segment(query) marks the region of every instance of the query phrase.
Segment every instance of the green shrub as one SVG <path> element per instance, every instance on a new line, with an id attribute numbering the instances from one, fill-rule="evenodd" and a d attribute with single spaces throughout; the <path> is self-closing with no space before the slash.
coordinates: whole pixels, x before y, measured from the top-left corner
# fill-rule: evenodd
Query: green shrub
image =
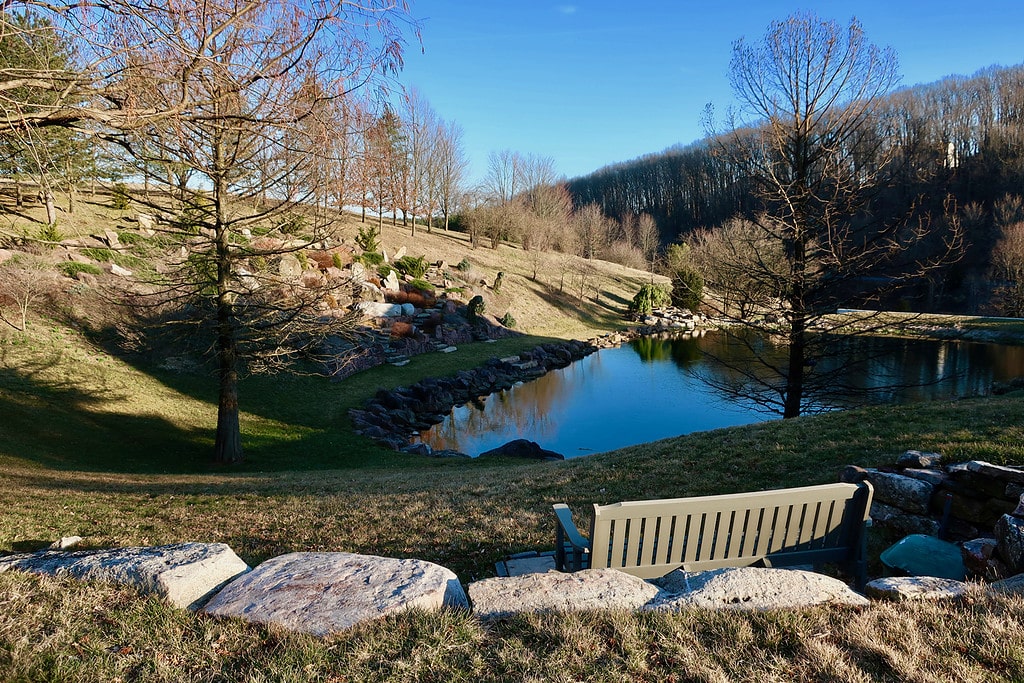
<path id="1" fill-rule="evenodd" d="M 427 281 L 419 278 L 417 278 L 409 282 L 409 287 L 429 295 L 433 295 L 435 289 L 434 285 Z"/>
<path id="2" fill-rule="evenodd" d="M 368 224 L 360 227 L 357 235 L 355 239 L 356 244 L 366 253 L 374 253 L 379 252 L 380 246 L 376 231 L 373 226 Z"/>
<path id="3" fill-rule="evenodd" d="M 275 226 L 276 229 L 283 234 L 292 235 L 298 234 L 304 231 L 308 225 L 308 219 L 300 213 L 291 212 L 277 219 Z"/>
<path id="4" fill-rule="evenodd" d="M 332 263 L 335 268 L 342 269 L 344 266 L 340 253 L 334 251 L 331 256 L 332 258 Z"/>
<path id="5" fill-rule="evenodd" d="M 376 267 L 376 271 L 381 278 L 387 278 L 394 270 L 390 265 L 382 262 Z"/>
<path id="6" fill-rule="evenodd" d="M 699 309 L 702 299 L 704 284 L 703 278 L 697 271 L 687 267 L 683 267 L 675 271 L 672 278 L 672 291 L 671 298 L 673 305 L 695 312 Z"/>
<path id="7" fill-rule="evenodd" d="M 139 233 L 124 231 L 122 232 L 118 232 L 118 241 L 122 244 L 129 246 L 134 246 L 144 239 Z"/>
<path id="8" fill-rule="evenodd" d="M 144 260 L 138 257 L 106 248 L 82 248 L 81 253 L 96 261 L 114 263 L 124 268 L 133 270 L 147 267 L 148 265 Z"/>
<path id="9" fill-rule="evenodd" d="M 651 284 L 644 284 L 633 299 L 630 305 L 629 312 L 635 316 L 649 315 L 655 308 L 659 308 L 669 304 L 671 300 L 669 295 L 662 286 Z"/>
<path id="10" fill-rule="evenodd" d="M 106 248 L 84 248 L 80 250 L 82 254 L 94 260 L 102 262 L 114 262 L 116 254 L 113 250 Z"/>
<path id="11" fill-rule="evenodd" d="M 377 252 L 371 252 L 367 251 L 360 255 L 357 260 L 364 265 L 370 267 L 375 267 L 384 263 L 383 255 Z"/>
<path id="12" fill-rule="evenodd" d="M 131 205 L 131 196 L 126 185 L 122 183 L 115 183 L 112 189 L 111 207 L 121 211 L 129 209 Z"/>
<path id="13" fill-rule="evenodd" d="M 486 306 L 482 296 L 477 295 L 471 298 L 467 306 L 468 308 L 468 317 L 471 322 L 475 321 L 486 312 Z"/>
<path id="14" fill-rule="evenodd" d="M 53 243 L 59 243 L 65 238 L 58 228 L 56 223 L 52 223 L 40 228 L 38 233 L 38 237 L 41 241 Z"/>
<path id="15" fill-rule="evenodd" d="M 500 293 L 503 281 L 504 276 L 504 272 L 498 272 L 493 286 L 493 291 L 496 293 Z"/>
<path id="16" fill-rule="evenodd" d="M 511 329 L 515 327 L 517 323 L 515 319 L 510 312 L 506 312 L 506 314 L 500 319 L 500 323 L 505 327 Z"/>
<path id="17" fill-rule="evenodd" d="M 79 273 L 86 273 L 94 275 L 99 275 L 103 273 L 102 269 L 93 264 L 67 261 L 59 263 L 57 267 L 60 272 L 67 277 L 73 278 Z"/>
<path id="18" fill-rule="evenodd" d="M 415 279 L 422 278 L 427 272 L 429 265 L 426 260 L 425 256 L 414 257 L 406 255 L 401 258 L 396 260 L 393 264 L 396 270 L 405 275 L 408 275 Z"/>
<path id="19" fill-rule="evenodd" d="M 473 267 L 467 258 L 464 258 L 454 267 L 461 272 L 467 272 Z"/>

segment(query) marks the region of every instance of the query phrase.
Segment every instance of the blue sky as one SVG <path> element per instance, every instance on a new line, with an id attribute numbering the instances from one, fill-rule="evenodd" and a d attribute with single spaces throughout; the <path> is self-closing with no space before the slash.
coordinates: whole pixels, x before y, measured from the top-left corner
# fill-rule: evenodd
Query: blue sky
<path id="1" fill-rule="evenodd" d="M 792 3 L 773 0 L 634 0 L 627 2 L 599 0 L 412 0 L 412 14 L 422 22 L 422 47 L 410 43 L 401 83 L 419 90 L 443 119 L 457 121 L 465 131 L 464 140 L 474 180 L 485 174 L 488 152 L 505 149 L 552 157 L 559 173 L 571 177 L 702 137 L 701 116 L 708 102 L 723 112 L 732 101 L 727 75 L 731 46 L 736 39 L 760 40 L 771 21 L 805 9 L 845 24 L 855 15 L 862 23 L 868 38 L 878 45 L 893 47 L 899 56 L 903 85 L 932 82 L 950 74 L 969 74 L 992 64 L 1012 65 L 1024 62 L 1024 1 L 871 0 Z"/>

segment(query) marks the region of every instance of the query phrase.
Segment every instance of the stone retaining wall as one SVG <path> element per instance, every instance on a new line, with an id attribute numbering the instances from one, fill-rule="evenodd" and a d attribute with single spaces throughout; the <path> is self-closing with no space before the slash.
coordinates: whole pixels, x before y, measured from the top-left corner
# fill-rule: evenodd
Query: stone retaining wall
<path id="1" fill-rule="evenodd" d="M 875 491 L 871 514 L 874 524 L 905 534 L 938 535 L 941 527 L 947 539 L 961 544 L 967 569 L 976 576 L 991 580 L 1024 572 L 1024 469 L 974 461 L 943 465 L 941 454 L 906 451 L 893 466 L 871 469 L 848 465 L 839 478 L 846 482 L 871 481 Z"/>

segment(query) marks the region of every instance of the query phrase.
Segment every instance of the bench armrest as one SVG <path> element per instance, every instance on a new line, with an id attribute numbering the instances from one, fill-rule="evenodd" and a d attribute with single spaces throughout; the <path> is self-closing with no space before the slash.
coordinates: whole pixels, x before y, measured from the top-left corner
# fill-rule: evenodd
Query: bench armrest
<path id="1" fill-rule="evenodd" d="M 572 514 L 567 505 L 560 503 L 553 506 L 556 518 L 556 545 L 555 554 L 556 568 L 560 571 L 577 571 L 589 567 L 590 543 L 581 535 L 572 518 Z"/>

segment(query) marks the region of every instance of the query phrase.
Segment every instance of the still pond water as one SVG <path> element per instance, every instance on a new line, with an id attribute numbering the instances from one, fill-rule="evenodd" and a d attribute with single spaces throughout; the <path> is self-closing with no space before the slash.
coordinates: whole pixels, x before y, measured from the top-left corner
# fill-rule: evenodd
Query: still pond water
<path id="1" fill-rule="evenodd" d="M 708 358 L 735 358 L 743 351 L 723 333 L 711 332 L 702 336 L 670 339 L 646 338 L 621 347 L 601 350 L 565 368 L 478 401 L 454 408 L 444 422 L 421 434 L 421 439 L 436 449 L 454 449 L 474 456 L 517 438 L 525 438 L 568 457 L 587 455 L 688 433 L 775 419 L 750 398 L 727 398 L 714 386 L 743 381 L 741 376 Z M 1024 347 L 969 343 L 877 338 L 856 338 L 847 341 L 832 361 L 811 369 L 811 376 L 825 376 L 838 368 L 839 374 L 828 377 L 827 386 L 844 390 L 809 406 L 812 410 L 885 402 L 906 402 L 986 394 L 993 382 L 1024 375 Z M 785 347 L 767 350 L 781 358 Z M 849 358 L 861 362 L 846 368 Z"/>

